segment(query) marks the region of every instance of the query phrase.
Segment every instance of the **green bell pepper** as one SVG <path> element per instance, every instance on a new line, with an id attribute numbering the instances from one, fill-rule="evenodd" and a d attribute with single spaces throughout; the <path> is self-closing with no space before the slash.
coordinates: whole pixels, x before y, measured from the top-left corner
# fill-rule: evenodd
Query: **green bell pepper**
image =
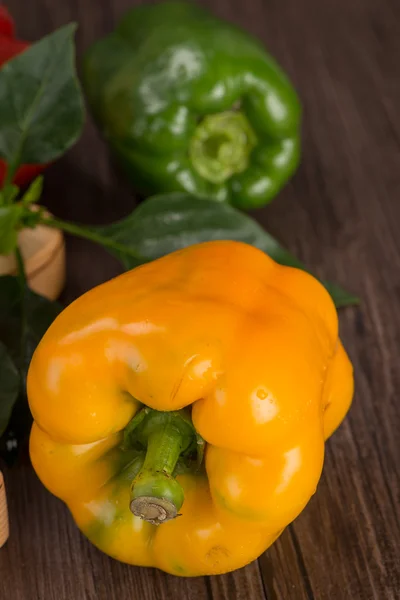
<path id="1" fill-rule="evenodd" d="M 86 55 L 84 63 L 84 85 L 93 114 L 106 140 L 137 189 L 145 193 L 185 191 L 229 202 L 243 209 L 260 207 L 270 202 L 294 172 L 299 162 L 300 132 L 300 106 L 295 91 L 284 74 L 258 41 L 234 25 L 219 20 L 198 6 L 181 2 L 166 2 L 156 5 L 141 5 L 129 11 L 112 34 L 94 44 Z"/>

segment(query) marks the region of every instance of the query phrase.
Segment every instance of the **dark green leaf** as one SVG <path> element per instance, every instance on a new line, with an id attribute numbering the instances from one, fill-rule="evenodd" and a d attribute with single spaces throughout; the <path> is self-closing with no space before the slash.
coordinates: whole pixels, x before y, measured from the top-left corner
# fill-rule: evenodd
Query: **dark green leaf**
<path id="1" fill-rule="evenodd" d="M 16 204 L 10 204 L 12 205 L 0 206 L 0 254 L 9 254 L 16 248 L 17 242 L 17 229 L 22 213 L 22 208 Z"/>
<path id="2" fill-rule="evenodd" d="M 239 240 L 257 247 L 282 264 L 304 268 L 299 261 L 288 252 L 254 220 L 245 214 L 224 203 L 218 203 L 212 200 L 197 198 L 188 194 L 177 193 L 175 194 L 155 196 L 142 203 L 133 213 L 123 220 L 105 227 L 96 228 L 97 232 L 132 250 L 142 257 L 142 259 L 134 259 L 120 251 L 114 252 L 121 260 L 126 268 L 132 268 L 136 263 L 152 260 L 181 248 L 204 241 L 217 240 Z"/>
<path id="3" fill-rule="evenodd" d="M 12 370 L 17 369 L 19 386 L 13 401 L 16 402 L 9 428 L 3 438 L 0 448 L 1 455 L 10 460 L 18 449 L 20 440 L 24 438 L 30 426 L 31 419 L 25 396 L 26 375 L 32 355 L 39 341 L 49 326 L 60 311 L 61 307 L 56 303 L 50 301 L 21 286 L 20 281 L 15 277 L 3 275 L 0 279 L 0 341 L 6 349 L 13 366 Z M 11 415 L 12 406 L 10 400 L 3 412 L 1 405 L 4 373 L 1 369 L 5 367 L 0 356 L 0 436 L 3 432 Z M 8 437 L 10 449 L 4 440 Z M 11 369 L 7 368 L 8 374 Z M 16 389 L 11 385 L 12 390 Z"/>
<path id="4" fill-rule="evenodd" d="M 61 310 L 60 305 L 41 296 L 26 288 L 23 294 L 17 278 L 10 276 L 1 276 L 0 281 L 0 339 L 6 346 L 25 380 L 28 367 L 35 348 L 47 329 Z"/>
<path id="5" fill-rule="evenodd" d="M 6 346 L 0 342 L 0 437 L 2 436 L 8 424 L 12 411 L 14 405 L 18 397 L 20 385 L 20 380 L 18 370 L 7 350 Z"/>
<path id="6" fill-rule="evenodd" d="M 334 300 L 337 308 L 340 308 L 352 305 L 360 305 L 360 298 L 348 292 L 336 284 L 324 281 L 324 285 Z"/>
<path id="7" fill-rule="evenodd" d="M 303 264 L 287 251 L 254 220 L 249 216 L 224 203 L 218 203 L 212 200 L 197 198 L 188 194 L 177 193 L 152 197 L 145 201 L 130 215 L 125 219 L 109 226 L 90 229 L 95 233 L 106 238 L 108 249 L 120 259 L 126 269 L 132 268 L 142 263 L 152 260 L 181 248 L 204 241 L 217 240 L 236 240 L 248 243 L 260 249 L 281 264 L 306 270 Z M 356 303 L 357 299 L 336 285 L 326 284 L 337 307 Z M 110 242 L 117 244 L 119 248 L 112 248 Z"/>
<path id="8" fill-rule="evenodd" d="M 58 157 L 78 139 L 82 128 L 84 112 L 82 97 L 75 70 L 73 37 L 76 25 L 70 24 L 45 37 L 11 60 L 6 62 L 0 70 L 0 154 L 13 168 L 22 163 L 46 163 L 52 161 Z"/>

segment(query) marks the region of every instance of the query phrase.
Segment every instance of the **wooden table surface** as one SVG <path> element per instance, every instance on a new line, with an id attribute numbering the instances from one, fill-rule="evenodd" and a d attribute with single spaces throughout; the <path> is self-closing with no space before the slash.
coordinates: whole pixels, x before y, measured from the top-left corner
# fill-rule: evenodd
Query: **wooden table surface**
<path id="1" fill-rule="evenodd" d="M 11 538 L 0 554 L 0 598 L 16 600 L 160 600 L 173 597 L 194 600 L 277 600 L 380 600 L 400 598 L 399 530 L 400 253 L 400 4 L 399 0 L 207 0 L 217 14 L 239 23 L 261 38 L 285 68 L 298 88 L 304 107 L 303 162 L 297 174 L 273 205 L 256 213 L 256 218 L 314 270 L 360 294 L 362 306 L 340 311 L 341 334 L 355 366 L 356 394 L 350 415 L 327 445 L 325 469 L 317 492 L 303 513 L 259 561 L 231 575 L 181 580 L 152 569 L 135 568 L 120 564 L 97 551 L 79 533 L 63 504 L 46 492 L 32 471 L 27 458 L 5 472 L 10 508 Z M 109 162 L 107 152 L 90 122 L 80 143 L 47 175 L 46 202 L 58 216 L 88 223 L 106 223 L 129 212 L 135 203 L 131 190 Z M 73 19 L 78 22 L 78 55 L 97 38 L 110 30 L 123 11 L 136 2 L 125 0 L 7 0 L 22 36 L 32 40 Z M 118 272 L 118 264 L 99 248 L 79 239 L 68 239 L 68 285 L 63 298 L 66 302 Z"/>

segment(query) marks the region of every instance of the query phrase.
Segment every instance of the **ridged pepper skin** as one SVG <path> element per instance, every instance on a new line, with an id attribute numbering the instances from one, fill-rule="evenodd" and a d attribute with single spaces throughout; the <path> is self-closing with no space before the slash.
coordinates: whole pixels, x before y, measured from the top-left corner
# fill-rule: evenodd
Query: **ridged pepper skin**
<path id="1" fill-rule="evenodd" d="M 136 188 L 144 193 L 185 191 L 233 203 L 237 207 L 247 209 L 263 206 L 273 199 L 296 170 L 299 160 L 300 105 L 296 93 L 284 73 L 258 41 L 234 25 L 218 19 L 199 6 L 185 2 L 166 2 L 159 4 L 138 6 L 129 11 L 112 34 L 94 44 L 88 51 L 84 61 L 83 82 L 94 117 L 110 147 Z"/>
<path id="2" fill-rule="evenodd" d="M 33 467 L 45 486 L 67 504 L 79 528 L 100 550 L 121 561 L 136 565 L 157 567 L 174 575 L 191 576 L 222 573 L 242 567 L 259 556 L 301 512 L 317 488 L 323 464 L 325 439 L 336 429 L 348 411 L 353 393 L 353 369 L 338 336 L 338 317 L 329 294 L 317 280 L 303 271 L 278 265 L 264 253 L 246 244 L 220 241 L 191 246 L 126 273 L 84 294 L 59 315 L 37 347 L 28 373 L 28 397 L 34 421 L 29 445 Z M 131 513 L 130 504 L 143 459 L 135 447 L 135 429 L 131 437 L 124 435 L 144 409 L 161 418 L 187 411 L 200 440 L 207 444 L 201 468 L 172 473 L 185 493 L 180 515 L 157 526 Z"/>

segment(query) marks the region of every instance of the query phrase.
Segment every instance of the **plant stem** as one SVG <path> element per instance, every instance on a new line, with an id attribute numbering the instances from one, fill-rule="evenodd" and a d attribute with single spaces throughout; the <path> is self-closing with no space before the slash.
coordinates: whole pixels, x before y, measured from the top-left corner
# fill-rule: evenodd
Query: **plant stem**
<path id="1" fill-rule="evenodd" d="M 231 110 L 206 116 L 198 125 L 191 139 L 189 152 L 192 163 L 197 172 L 208 181 L 218 184 L 222 184 L 233 175 L 244 171 L 248 165 L 251 153 L 257 141 L 255 134 L 245 115 L 235 110 Z"/>
<path id="2" fill-rule="evenodd" d="M 184 499 L 183 489 L 172 475 L 182 450 L 182 436 L 179 430 L 171 423 L 166 423 L 149 434 L 146 457 L 142 468 L 133 482 L 131 490 L 131 511 L 137 516 L 154 524 L 159 524 L 176 517 Z"/>
<path id="3" fill-rule="evenodd" d="M 13 160 L 9 163 L 7 164 L 7 168 L 4 181 L 3 180 L 2 188 L 4 189 L 12 183 L 20 162 L 20 153 L 21 155 L 20 148 L 16 153 Z"/>
<path id="4" fill-rule="evenodd" d="M 109 249 L 134 258 L 142 263 L 148 260 L 130 248 L 92 230 L 57 218 L 44 216 L 40 221 L 41 223 L 50 227 L 60 229 L 68 233 L 91 241 L 99 244 Z"/>
<path id="5" fill-rule="evenodd" d="M 25 268 L 22 255 L 20 250 L 18 246 L 17 245 L 15 252 L 16 259 L 17 263 L 17 273 L 18 279 L 20 283 L 21 288 L 25 288 L 26 282 L 26 275 Z"/>
<path id="6" fill-rule="evenodd" d="M 184 501 L 184 490 L 175 478 L 175 470 L 178 462 L 185 453 L 196 449 L 196 433 L 190 418 L 185 411 L 162 412 L 145 407 L 133 419 L 128 427 L 126 442 L 146 447 L 145 460 L 139 472 L 134 478 L 132 483 L 130 508 L 133 514 L 155 525 L 161 524 L 176 517 Z"/>
<path id="7" fill-rule="evenodd" d="M 20 288 L 21 298 L 21 320 L 20 343 L 19 369 L 22 377 L 24 372 L 25 342 L 25 340 L 27 325 L 27 307 L 26 302 L 27 284 L 25 268 L 21 251 L 17 245 L 15 253 L 17 264 L 17 276 Z"/>

